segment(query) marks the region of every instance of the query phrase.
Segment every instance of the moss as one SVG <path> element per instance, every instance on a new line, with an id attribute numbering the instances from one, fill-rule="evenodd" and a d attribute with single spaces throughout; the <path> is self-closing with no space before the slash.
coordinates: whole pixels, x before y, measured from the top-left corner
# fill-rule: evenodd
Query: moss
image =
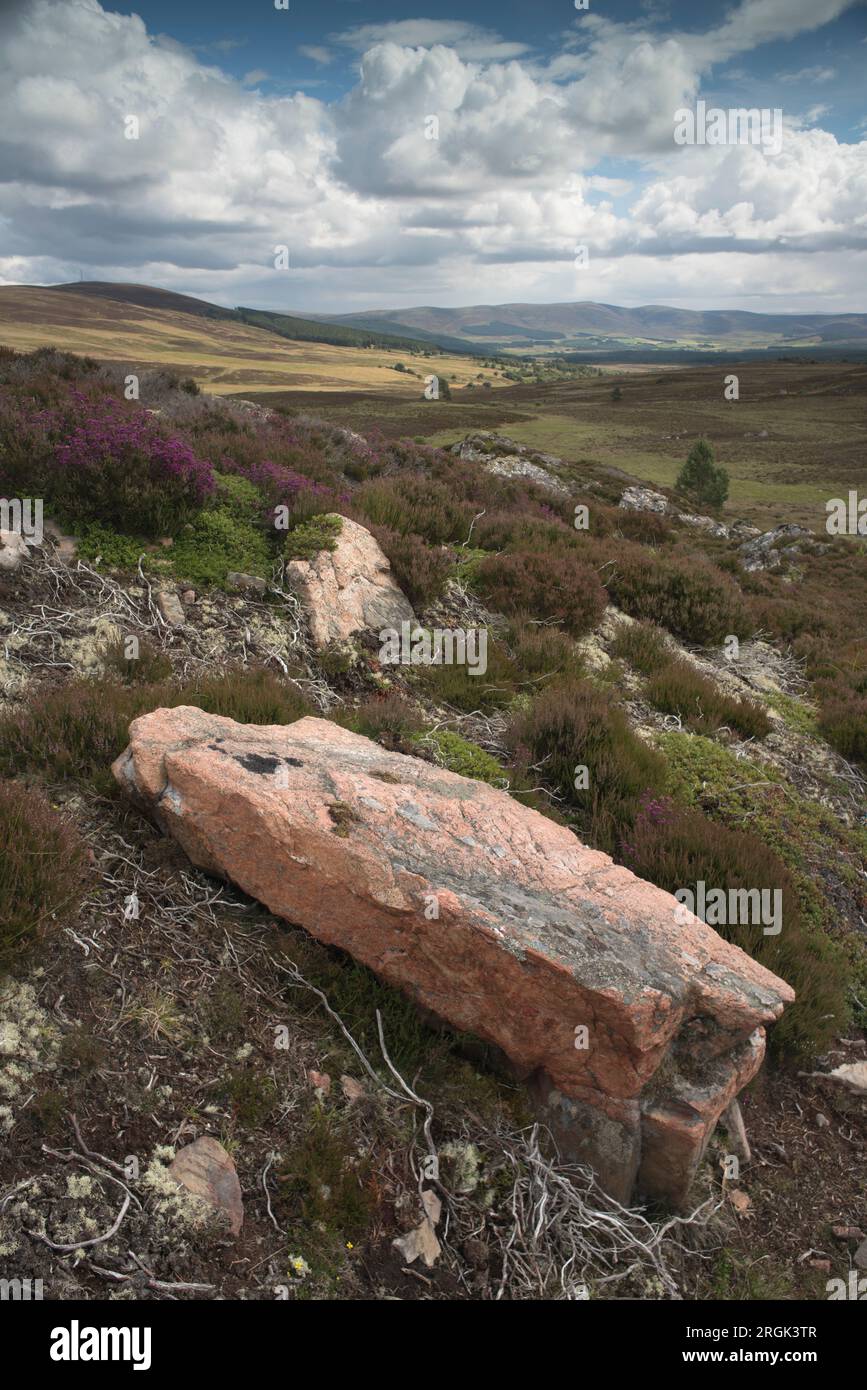
<path id="1" fill-rule="evenodd" d="M 815 736 L 817 729 L 817 720 L 815 712 L 811 706 L 803 701 L 781 692 L 766 692 L 763 697 L 768 706 L 780 714 L 789 728 L 806 736 Z"/>
<path id="2" fill-rule="evenodd" d="M 287 561 L 294 560 L 310 561 L 323 551 L 334 551 L 342 529 L 342 517 L 330 513 L 315 516 L 295 526 L 286 536 L 284 554 Z"/>
<path id="3" fill-rule="evenodd" d="M 486 782 L 494 786 L 502 786 L 506 780 L 503 768 L 494 757 L 476 744 L 451 731 L 439 730 L 415 735 L 411 741 L 415 745 L 431 749 L 438 763 L 449 770 L 462 776 Z"/>
<path id="4" fill-rule="evenodd" d="M 95 522 L 82 527 L 77 534 L 77 552 L 82 559 L 105 567 L 135 571 L 141 557 L 143 569 L 153 568 L 153 558 L 149 550 L 151 543 L 143 538 L 126 535 Z"/>
<path id="5" fill-rule="evenodd" d="M 177 577 L 199 586 L 224 586 L 229 572 L 236 571 L 265 578 L 271 569 L 271 554 L 266 538 L 252 522 L 241 517 L 229 506 L 219 506 L 202 512 L 177 541 L 171 553 L 172 567 Z"/>

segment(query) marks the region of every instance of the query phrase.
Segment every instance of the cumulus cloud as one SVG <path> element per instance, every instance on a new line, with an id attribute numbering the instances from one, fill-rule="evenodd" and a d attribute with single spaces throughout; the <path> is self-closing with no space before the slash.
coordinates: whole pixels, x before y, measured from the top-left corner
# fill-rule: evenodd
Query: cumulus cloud
<path id="1" fill-rule="evenodd" d="M 682 34 L 586 15 L 579 39 L 551 63 L 505 51 L 502 38 L 465 21 L 419 20 L 356 27 L 302 53 L 323 65 L 338 46 L 360 55 L 358 76 L 345 97 L 331 103 L 255 90 L 266 74 L 254 71 L 238 82 L 188 48 L 151 36 L 140 18 L 107 12 L 97 0 L 32 0 L 0 9 L 0 280 L 39 283 L 78 277 L 149 281 L 228 302 L 328 308 L 518 298 L 690 299 L 772 297 L 790 274 L 792 293 L 834 298 L 851 292 L 867 241 L 867 143 L 841 144 L 828 132 L 790 117 L 779 154 L 751 146 L 689 148 L 673 144 L 674 112 L 696 100 L 714 53 L 727 59 L 765 38 L 814 28 L 845 8 L 845 0 L 745 0 L 708 34 Z M 274 270 L 275 247 L 289 246 L 290 271 Z M 590 247 L 590 268 L 575 271 L 576 246 Z"/>

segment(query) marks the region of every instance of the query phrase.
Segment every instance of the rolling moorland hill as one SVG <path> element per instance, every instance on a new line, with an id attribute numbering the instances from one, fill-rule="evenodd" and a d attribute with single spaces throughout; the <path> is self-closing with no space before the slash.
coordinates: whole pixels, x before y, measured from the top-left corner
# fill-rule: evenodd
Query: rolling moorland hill
<path id="1" fill-rule="evenodd" d="M 43 499 L 51 525 L 41 543 L 0 537 L 0 947 L 0 1108 L 1 1247 L 61 1297 L 288 1297 L 514 1299 L 564 1297 L 820 1298 L 866 1254 L 864 1236 L 867 854 L 867 553 L 862 538 L 813 527 L 753 525 L 751 511 L 704 514 L 695 498 L 579 452 L 476 428 L 441 448 L 257 402 L 198 393 L 163 368 L 142 375 L 140 402 L 122 399 L 123 369 L 46 350 L 26 355 L 0 350 L 0 496 Z M 687 1186 L 693 1220 L 672 1235 L 654 1204 L 622 1210 L 551 1142 L 552 1103 L 523 1084 L 547 1038 L 565 1027 L 569 1046 L 547 1066 L 577 1067 L 573 1003 L 522 1039 L 537 974 L 563 951 L 609 1027 L 597 1089 L 639 1097 L 651 1195 Z M 779 893 L 781 931 L 734 919 L 668 944 L 658 896 L 697 883 Z M 507 824 L 524 871 L 523 900 L 545 908 L 519 976 L 511 952 L 467 945 L 466 919 L 482 907 L 507 935 L 516 882 L 496 836 Z M 465 809 L 424 874 L 440 874 L 450 896 L 442 950 L 405 910 L 406 858 L 417 874 L 445 794 Z M 487 666 L 385 659 L 381 627 L 409 613 L 425 630 L 485 633 Z M 625 1009 L 627 975 L 669 992 L 682 1026 L 661 1066 L 638 1015 L 604 1014 L 613 951 Z M 277 901 L 260 834 L 281 835 L 283 785 L 314 806 L 302 872 L 290 837 L 277 883 L 299 882 L 297 902 Z M 577 957 L 554 865 L 577 854 L 590 880 L 618 873 L 612 899 L 575 904 L 594 952 Z M 182 1192 L 170 1167 L 207 1136 L 230 1226 Z M 674 1093 L 707 1131 L 687 1166 L 667 1141 Z M 79 1258 L 81 1235 L 110 1232 L 121 1198 L 102 1156 L 122 1165 L 129 1196 L 119 1230 Z M 465 972 L 513 991 L 492 1019 L 477 1012 Z M 769 1060 L 740 1096 L 747 1140 L 729 1103 L 762 1058 L 753 1027 L 769 1021 Z M 238 837 L 213 818 L 215 788 L 246 820 Z M 386 923 L 403 923 L 401 949 L 374 950 Z M 637 891 L 628 870 L 644 885 L 627 929 L 612 914 Z M 677 436 L 666 445 L 672 471 L 695 440 Z M 420 1194 L 419 1174 L 434 1156 L 439 1177 Z M 713 963 L 696 996 L 696 951 Z M 439 990 L 438 1020 L 414 1006 Z"/>
<path id="2" fill-rule="evenodd" d="M 136 367 L 168 366 L 194 378 L 214 393 L 253 387 L 260 389 L 344 390 L 374 388 L 389 393 L 420 393 L 432 359 L 439 373 L 459 385 L 478 378 L 501 385 L 498 374 L 474 361 L 462 344 L 460 354 L 440 353 L 433 344 L 345 328 L 332 329 L 314 322 L 256 310 L 225 310 L 200 300 L 147 286 L 88 284 L 62 287 L 0 286 L 0 341 L 25 351 L 53 345 L 75 352 Z"/>

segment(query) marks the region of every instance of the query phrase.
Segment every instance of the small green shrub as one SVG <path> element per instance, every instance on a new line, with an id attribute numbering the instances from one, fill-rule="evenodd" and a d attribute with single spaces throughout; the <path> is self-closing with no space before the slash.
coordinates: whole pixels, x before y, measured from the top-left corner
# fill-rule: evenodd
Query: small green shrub
<path id="1" fill-rule="evenodd" d="M 449 770 L 462 776 L 486 782 L 495 786 L 502 786 L 506 780 L 503 769 L 494 757 L 476 744 L 449 730 L 436 730 L 414 736 L 412 742 L 434 753 L 436 761 Z"/>
<path id="2" fill-rule="evenodd" d="M 268 543 L 263 533 L 251 522 L 244 519 L 230 507 L 218 506 L 204 510 L 177 540 L 170 554 L 172 567 L 178 577 L 199 587 L 224 586 L 229 572 L 235 571 L 265 578 L 270 572 L 272 561 Z"/>
<path id="3" fill-rule="evenodd" d="M 53 928 L 74 921 L 83 897 L 86 879 L 86 849 L 70 825 L 56 813 L 42 795 L 15 783 L 0 781 L 0 970 L 5 970 L 27 953 Z"/>
<path id="4" fill-rule="evenodd" d="M 287 533 L 284 548 L 284 555 L 287 561 L 292 560 L 310 561 L 323 551 L 334 551 L 342 529 L 342 517 L 336 514 L 327 513 L 313 516 L 308 520 L 300 523 Z"/>

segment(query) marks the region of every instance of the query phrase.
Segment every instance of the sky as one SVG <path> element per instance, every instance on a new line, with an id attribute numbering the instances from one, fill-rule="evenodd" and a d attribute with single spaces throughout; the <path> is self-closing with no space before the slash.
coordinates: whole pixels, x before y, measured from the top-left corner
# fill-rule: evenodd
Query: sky
<path id="1" fill-rule="evenodd" d="M 864 0 L 741 0 L 734 4 L 644 0 L 551 0 L 399 4 L 383 0 L 273 0 L 0 0 L 0 284 L 51 284 L 84 278 L 153 284 L 230 305 L 340 313 L 373 308 L 588 300 L 777 312 L 867 312 L 867 8 Z M 770 112 L 765 142 L 677 143 L 678 112 L 753 107 Z"/>

